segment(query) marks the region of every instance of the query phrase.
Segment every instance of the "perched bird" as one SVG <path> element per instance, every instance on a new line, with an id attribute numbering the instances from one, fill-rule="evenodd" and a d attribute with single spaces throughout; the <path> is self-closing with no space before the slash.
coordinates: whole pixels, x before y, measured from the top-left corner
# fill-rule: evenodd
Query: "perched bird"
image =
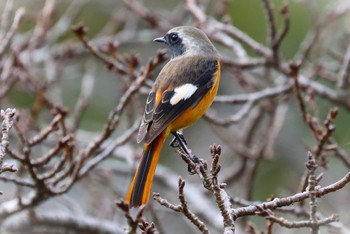
<path id="1" fill-rule="evenodd" d="M 171 53 L 171 59 L 163 68 L 156 79 L 147 99 L 143 119 L 139 130 L 137 139 L 138 143 L 144 141 L 143 154 L 131 184 L 125 201 L 132 207 L 136 207 L 148 202 L 155 170 L 161 151 L 164 142 L 170 133 L 175 135 L 178 130 L 185 128 L 191 125 L 200 118 L 211 105 L 218 89 L 220 78 L 220 57 L 217 51 L 206 35 L 200 30 L 194 27 L 188 26 L 182 26 L 173 28 L 162 37 L 153 40 L 167 45 Z"/>

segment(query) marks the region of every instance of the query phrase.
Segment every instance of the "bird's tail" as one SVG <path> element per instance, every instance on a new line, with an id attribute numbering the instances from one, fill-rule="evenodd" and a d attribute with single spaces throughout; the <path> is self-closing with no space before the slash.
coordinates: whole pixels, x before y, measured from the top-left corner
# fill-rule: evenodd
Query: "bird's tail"
<path id="1" fill-rule="evenodd" d="M 130 207 L 137 207 L 141 205 L 146 203 L 149 199 L 152 183 L 156 167 L 161 151 L 164 142 L 166 138 L 166 134 L 162 133 L 151 143 L 149 145 L 145 144 L 144 147 L 143 155 L 137 169 L 129 189 L 128 193 L 126 197 L 126 201 Z"/>

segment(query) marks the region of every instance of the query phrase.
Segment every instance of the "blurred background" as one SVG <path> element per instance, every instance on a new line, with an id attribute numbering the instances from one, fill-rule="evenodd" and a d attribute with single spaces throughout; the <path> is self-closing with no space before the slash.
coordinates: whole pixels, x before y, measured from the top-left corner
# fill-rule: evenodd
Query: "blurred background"
<path id="1" fill-rule="evenodd" d="M 188 6 L 188 2 L 148 0 L 143 1 L 115 0 L 94 1 L 90 0 L 15 0 L 0 2 L 0 12 L 9 12 L 1 20 L 7 19 L 8 25 L 3 24 L 1 37 L 9 31 L 18 9 L 25 9 L 24 15 L 8 45 L 0 57 L 3 85 L 8 85 L 8 89 L 0 94 L 0 109 L 15 108 L 19 116 L 18 126 L 26 126 L 24 133 L 28 138 L 33 137 L 49 126 L 54 116 L 52 107 L 46 104 L 38 105 L 41 87 L 46 98 L 68 111 L 65 117 L 68 132 L 74 135 L 74 150 L 72 162 L 102 133 L 109 117 L 134 78 L 109 68 L 105 63 L 87 49 L 71 27 L 81 22 L 87 29 L 85 37 L 100 54 L 113 60 L 115 64 L 130 64 L 131 59 L 136 61 L 135 68 L 129 67 L 137 77 L 147 64 L 164 46 L 151 41 L 162 35 L 173 26 L 184 25 L 194 25 L 203 29 L 219 50 L 224 59 L 220 89 L 218 95 L 235 95 L 255 92 L 288 83 L 291 79 L 279 68 L 269 65 L 233 66 L 231 62 L 238 61 L 248 65 L 250 61 L 264 61 L 264 56 L 258 54 L 249 45 L 242 43 L 224 30 L 225 35 L 238 44 L 232 47 L 225 44 L 222 36 L 195 17 Z M 265 201 L 271 197 L 286 197 L 300 192 L 302 177 L 307 171 L 305 166 L 308 150 L 313 151 L 318 142 L 309 126 L 304 122 L 295 93 L 291 90 L 255 104 L 243 118 L 227 126 L 215 124 L 206 116 L 184 132 L 189 145 L 196 155 L 210 162 L 209 145 L 220 144 L 222 148 L 220 179 L 227 183 L 226 190 L 231 197 L 248 201 Z M 142 145 L 136 143 L 135 134 L 95 166 L 91 171 L 74 182 L 71 188 L 61 194 L 46 194 L 41 202 L 35 202 L 12 213 L 5 210 L 13 203 L 21 202 L 18 198 L 27 199 L 27 195 L 40 189 L 11 182 L 10 178 L 30 178 L 27 166 L 10 156 L 5 156 L 5 161 L 13 163 L 18 170 L 13 176 L 3 173 L 0 179 L 0 205 L 1 233 L 124 233 L 128 226 L 123 214 L 115 205 L 115 201 L 124 198 L 142 151 Z M 335 121 L 336 129 L 326 146 L 339 148 L 345 158 L 349 157 L 350 147 L 350 110 L 348 101 L 338 101 L 339 95 L 332 99 L 316 90 L 319 84 L 338 95 L 337 78 L 341 72 L 349 44 L 350 3 L 346 0 L 330 1 L 276 0 L 271 2 L 278 32 L 283 28 L 285 22 L 280 10 L 283 6 L 288 5 L 290 25 L 278 51 L 281 63 L 285 65 L 292 61 L 299 61 L 310 44 L 311 48 L 299 72 L 316 86 L 304 81 L 303 95 L 308 111 L 315 119 L 321 132 L 325 120 L 331 108 L 337 107 L 339 111 Z M 187 166 L 169 145 L 170 138 L 163 149 L 152 190 L 177 205 L 177 178 L 181 175 L 187 182 L 184 193 L 188 195 L 189 207 L 205 222 L 212 233 L 223 233 L 223 225 L 219 211 L 214 209 L 216 200 L 202 188 L 200 179 L 187 173 Z M 262 0 L 229 0 L 217 1 L 203 0 L 196 3 L 210 18 L 229 24 L 245 33 L 262 46 L 269 47 L 269 26 L 266 11 Z M 158 73 L 166 61 L 162 61 L 152 72 L 131 103 L 122 114 L 115 130 L 89 158 L 93 159 L 140 120 L 147 93 Z M 341 224 L 321 228 L 321 233 L 345 233 L 350 223 L 348 213 L 350 194 L 349 186 L 319 199 L 317 211 L 325 217 L 334 214 L 339 215 Z M 200 233 L 191 223 L 179 214 L 167 209 L 151 199 L 144 214 L 148 221 L 155 222 L 160 233 Z M 324 173 L 319 185 L 326 186 L 342 178 L 349 170 L 349 161 L 338 156 L 336 151 L 324 151 L 327 166 L 318 168 L 317 175 Z M 245 103 L 234 104 L 217 102 L 213 104 L 210 113 L 223 119 L 241 111 Z M 256 230 L 266 233 L 266 221 L 263 217 L 252 216 L 238 219 L 236 233 L 254 233 L 247 231 L 247 223 L 252 224 Z M 31 150 L 31 158 L 39 158 L 51 149 L 62 135 L 55 134 Z M 25 66 L 31 78 L 27 80 L 20 75 L 10 85 L 6 82 L 5 70 Z M 309 233 L 309 228 L 295 229 L 284 228 L 275 223 L 271 233 Z M 9 146 L 21 152 L 21 142 L 15 130 L 11 130 Z M 81 118 L 76 118 L 78 102 L 84 94 L 88 94 L 86 107 L 81 112 Z M 275 213 L 291 221 L 309 219 L 292 213 Z M 59 160 L 58 154 L 49 163 L 35 172 L 40 173 L 52 169 Z M 308 209 L 308 199 L 298 207 L 302 210 Z M 241 48 L 243 55 L 237 54 L 237 48 Z M 196 191 L 201 191 L 200 197 L 196 199 Z M 343 93 L 349 97 L 349 87 Z M 255 129 L 250 136 L 247 129 Z M 9 76 L 17 76 L 15 70 Z M 254 118 L 256 125 L 250 125 Z M 243 205 L 233 204 L 237 208 Z"/>

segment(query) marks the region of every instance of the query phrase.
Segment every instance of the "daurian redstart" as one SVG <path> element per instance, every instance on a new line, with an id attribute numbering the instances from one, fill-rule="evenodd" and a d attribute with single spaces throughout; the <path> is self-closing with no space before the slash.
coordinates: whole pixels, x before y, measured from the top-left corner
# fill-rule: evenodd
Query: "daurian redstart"
<path id="1" fill-rule="evenodd" d="M 212 103 L 218 89 L 220 77 L 220 57 L 217 51 L 206 35 L 200 30 L 194 27 L 186 26 L 181 26 L 172 29 L 162 37 L 154 39 L 154 41 L 164 43 L 169 47 L 171 54 L 171 59 L 163 68 L 154 83 L 147 100 L 144 114 L 137 138 L 138 143 L 144 140 L 143 155 L 129 189 L 126 199 L 127 203 L 132 207 L 136 207 L 148 202 L 153 179 L 156 167 L 161 151 L 164 142 L 168 135 L 191 125 L 202 116 Z"/>

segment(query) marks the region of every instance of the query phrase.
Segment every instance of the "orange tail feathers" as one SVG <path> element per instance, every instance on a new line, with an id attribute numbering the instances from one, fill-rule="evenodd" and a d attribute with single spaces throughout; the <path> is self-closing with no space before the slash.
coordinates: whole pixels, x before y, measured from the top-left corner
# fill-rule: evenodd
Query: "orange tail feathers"
<path id="1" fill-rule="evenodd" d="M 126 201 L 130 207 L 137 207 L 148 202 L 151 190 L 152 183 L 154 175 L 163 144 L 167 136 L 164 132 L 158 136 L 153 142 L 148 145 L 145 144 L 144 147 L 143 155 L 140 161 L 126 197 Z"/>

